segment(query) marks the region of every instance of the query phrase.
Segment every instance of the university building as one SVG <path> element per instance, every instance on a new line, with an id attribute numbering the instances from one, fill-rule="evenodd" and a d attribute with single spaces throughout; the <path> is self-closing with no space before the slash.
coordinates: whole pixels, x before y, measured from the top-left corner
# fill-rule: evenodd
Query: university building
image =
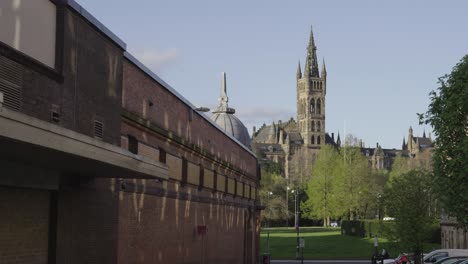
<path id="1" fill-rule="evenodd" d="M 256 157 L 238 135 L 227 132 L 125 50 L 127 45 L 74 0 L 49 0 L 19 1 L 7 0 L 0 2 L 0 141 L 0 253 L 0 263 L 253 263 L 258 254 L 259 216 L 257 193 L 259 185 L 259 171 Z"/>

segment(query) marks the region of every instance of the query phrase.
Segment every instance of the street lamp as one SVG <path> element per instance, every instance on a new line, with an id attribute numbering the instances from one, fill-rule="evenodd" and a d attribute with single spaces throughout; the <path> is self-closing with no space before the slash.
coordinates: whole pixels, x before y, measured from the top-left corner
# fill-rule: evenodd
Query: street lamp
<path id="1" fill-rule="evenodd" d="M 269 220 L 271 217 L 271 205 L 269 203 L 270 195 L 274 194 L 270 191 L 268 191 L 267 194 L 267 204 L 268 210 L 267 227 L 267 248 L 268 254 L 270 253 L 269 236 Z"/>
<path id="2" fill-rule="evenodd" d="M 289 212 L 288 199 L 290 187 L 288 185 L 286 188 L 286 214 L 287 212 L 286 219 L 286 227 L 290 226 L 289 225 Z"/>
<path id="3" fill-rule="evenodd" d="M 295 226 L 297 234 L 296 253 L 296 259 L 299 259 L 299 213 L 298 194 L 298 189 L 296 186 L 295 190 L 290 191 L 294 194 L 295 198 Z"/>

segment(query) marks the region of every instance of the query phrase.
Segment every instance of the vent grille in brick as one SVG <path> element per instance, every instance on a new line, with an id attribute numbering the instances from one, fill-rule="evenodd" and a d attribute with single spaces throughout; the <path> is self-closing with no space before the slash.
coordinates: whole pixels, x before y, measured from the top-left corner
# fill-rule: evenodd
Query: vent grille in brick
<path id="1" fill-rule="evenodd" d="M 20 65 L 4 57 L 0 57 L 0 92 L 3 93 L 3 105 L 8 108 L 18 111 L 22 110 L 21 109 L 22 93 L 21 89 L 23 82 L 23 73 L 22 69 Z"/>
<path id="2" fill-rule="evenodd" d="M 95 120 L 94 123 L 94 136 L 97 138 L 102 139 L 103 137 L 103 128 L 104 130 L 103 124 L 102 122 Z"/>

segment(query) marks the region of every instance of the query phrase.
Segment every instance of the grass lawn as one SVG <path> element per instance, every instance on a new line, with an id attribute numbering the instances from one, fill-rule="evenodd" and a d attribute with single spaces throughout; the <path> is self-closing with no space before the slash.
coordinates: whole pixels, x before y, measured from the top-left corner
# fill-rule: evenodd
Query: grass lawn
<path id="1" fill-rule="evenodd" d="M 301 230 L 300 237 L 304 237 L 305 241 L 304 259 L 370 259 L 374 249 L 372 238 L 364 238 L 341 235 L 339 228 L 304 227 Z M 294 259 L 296 250 L 296 232 L 294 228 L 270 228 L 261 230 L 260 253 L 267 253 L 267 234 L 269 231 L 269 243 L 272 259 Z M 379 239 L 379 249 L 386 248 L 390 253 L 391 257 L 396 257 L 399 253 L 398 246 L 384 239 Z M 440 248 L 439 244 L 427 244 L 425 252 L 428 252 L 436 248 Z"/>

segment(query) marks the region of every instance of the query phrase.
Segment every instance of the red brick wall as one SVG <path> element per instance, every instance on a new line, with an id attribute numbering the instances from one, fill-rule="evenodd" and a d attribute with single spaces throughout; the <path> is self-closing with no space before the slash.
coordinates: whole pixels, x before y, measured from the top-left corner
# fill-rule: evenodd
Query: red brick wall
<path id="1" fill-rule="evenodd" d="M 57 263 L 75 264 L 88 263 L 86 264 L 116 263 L 118 231 L 118 195 L 112 191 L 118 188 L 117 180 L 113 179 L 86 179 L 69 175 L 65 175 L 61 180 L 61 185 L 58 195 L 57 226 Z"/>
<path id="2" fill-rule="evenodd" d="M 16 264 L 24 263 L 33 264 L 43 264 L 47 263 L 48 255 L 49 204 L 50 195 L 49 191 L 25 189 L 5 188 L 0 187 L 0 263 L 5 264 L 15 263 Z"/>
<path id="3" fill-rule="evenodd" d="M 251 175 L 256 175 L 256 158 L 212 125 L 194 112 L 192 121 L 189 121 L 189 107 L 159 84 L 127 60 L 124 60 L 123 67 L 123 108 L 144 118 L 153 122 L 159 126 L 176 134 L 191 143 L 207 151 L 222 160 L 232 164 L 235 167 Z M 145 133 L 131 131 L 124 126 L 122 133 L 132 133 L 140 140 L 159 145 L 161 142 L 148 142 Z M 149 101 L 153 102 L 153 106 L 149 107 Z M 215 100 L 215 94 L 213 98 Z"/>
<path id="4" fill-rule="evenodd" d="M 251 253 L 252 243 L 247 242 L 243 239 L 252 238 L 253 233 L 245 238 L 245 225 L 247 209 L 230 205 L 214 204 L 183 200 L 140 193 L 122 192 L 120 196 L 119 217 L 119 233 L 118 258 L 120 263 L 234 263 L 244 263 L 244 253 Z M 139 180 L 139 192 L 146 191 L 155 184 L 148 181 Z M 207 235 L 200 235 L 197 231 L 197 226 L 207 226 Z M 203 192 L 185 187 L 183 190 L 198 195 Z M 219 194 L 211 194 L 211 196 L 223 200 L 223 196 Z M 176 186 L 168 186 L 168 190 L 177 189 Z M 250 252 L 244 252 L 244 246 L 249 247 Z"/>

